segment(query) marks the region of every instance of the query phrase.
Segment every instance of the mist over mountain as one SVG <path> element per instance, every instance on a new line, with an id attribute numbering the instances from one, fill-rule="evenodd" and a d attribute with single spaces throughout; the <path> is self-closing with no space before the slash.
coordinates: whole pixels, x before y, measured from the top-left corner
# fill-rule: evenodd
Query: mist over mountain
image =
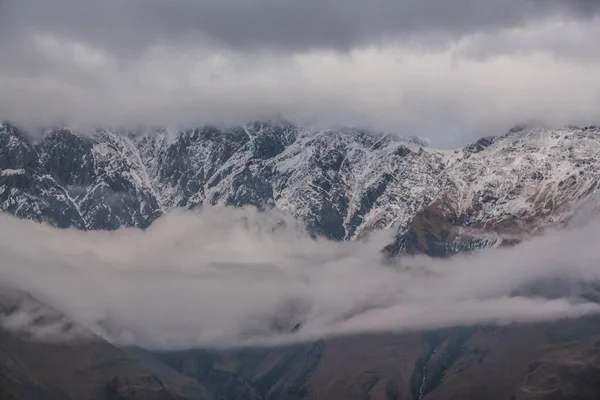
<path id="1" fill-rule="evenodd" d="M 544 321 L 600 313 L 600 274 L 596 266 L 596 224 L 546 235 L 517 247 L 489 250 L 469 256 L 456 256 L 450 260 L 404 257 L 397 263 L 388 262 L 380 250 L 392 239 L 388 236 L 352 243 L 310 238 L 304 230 L 286 217 L 249 210 L 206 207 L 203 211 L 171 213 L 162 217 L 144 231 L 135 229 L 89 232 L 61 230 L 3 216 L 1 229 L 3 267 L 1 274 L 3 285 L 26 293 L 115 344 L 167 350 L 223 347 L 268 346 L 309 341 L 349 334 L 399 332 L 477 324 Z M 36 314 L 27 320 L 25 307 L 16 322 L 14 316 L 4 321 L 5 327 L 27 330 L 43 339 L 44 331 L 37 333 L 34 323 Z"/>
<path id="2" fill-rule="evenodd" d="M 599 128 L 515 128 L 500 137 L 485 137 L 457 150 L 438 150 L 422 139 L 349 128 L 323 130 L 299 127 L 282 119 L 260 120 L 228 128 L 206 126 L 179 132 L 161 129 L 129 131 L 102 129 L 93 132 L 51 127 L 39 137 L 6 122 L 0 129 L 0 206 L 8 215 L 1 218 L 2 333 L 10 348 L 0 355 L 0 366 L 11 373 L 0 387 L 16 399 L 26 389 L 53 399 L 78 398 L 98 389 L 109 398 L 133 398 L 135 390 L 144 390 L 143 398 L 211 399 L 328 397 L 323 382 L 336 376 L 363 382 L 361 386 L 334 384 L 332 396 L 351 397 L 366 392 L 382 393 L 383 398 L 432 396 L 445 399 L 449 390 L 472 392 L 464 376 L 503 367 L 512 371 L 497 393 L 568 393 L 596 393 L 595 386 L 570 369 L 572 361 L 594 375 L 597 350 L 573 332 L 593 332 L 597 323 L 599 289 L 597 232 Z M 81 370 L 95 371 L 79 384 L 61 383 L 60 395 L 52 382 L 72 379 L 74 371 L 56 375 L 39 358 L 57 351 Z M 490 356 L 501 347 L 528 346 L 522 360 Z M 114 359 L 101 367 L 83 356 L 105 351 Z M 498 384 L 493 373 L 480 377 L 481 394 Z M 354 347 L 378 354 L 371 359 L 347 351 Z M 405 362 L 382 350 L 386 343 L 399 351 Z M 365 366 L 341 371 L 341 362 Z M 403 374 L 395 375 L 394 362 L 402 365 Z M 573 340 L 566 349 L 557 336 Z M 6 361 L 14 359 L 27 366 L 18 368 Z M 521 381 L 528 373 L 542 381 Z M 365 375 L 368 364 L 381 372 Z M 564 382 L 578 382 L 567 390 Z"/>
<path id="3" fill-rule="evenodd" d="M 193 0 L 0 0 L 0 118 L 0 181 L 0 400 L 597 400 L 600 396 L 600 196 L 600 2 L 596 0 Z"/>

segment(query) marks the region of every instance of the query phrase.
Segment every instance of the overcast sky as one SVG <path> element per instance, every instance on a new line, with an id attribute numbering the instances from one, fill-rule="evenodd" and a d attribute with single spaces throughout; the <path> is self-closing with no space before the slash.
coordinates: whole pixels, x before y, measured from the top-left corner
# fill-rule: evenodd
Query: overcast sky
<path id="1" fill-rule="evenodd" d="M 112 125 L 145 123 L 171 126 L 208 123 L 235 123 L 258 117 L 278 114 L 304 124 L 353 125 L 429 137 L 440 146 L 456 145 L 479 136 L 500 133 L 523 121 L 538 121 L 553 125 L 600 123 L 600 0 L 167 0 L 0 0 L 0 117 L 28 124 L 66 122 L 71 124 Z"/>

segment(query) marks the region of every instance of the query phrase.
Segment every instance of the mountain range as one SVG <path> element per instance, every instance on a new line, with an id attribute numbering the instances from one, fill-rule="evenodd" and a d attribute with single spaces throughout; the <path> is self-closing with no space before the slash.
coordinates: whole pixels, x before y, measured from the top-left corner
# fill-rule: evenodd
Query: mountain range
<path id="1" fill-rule="evenodd" d="M 394 239 L 385 249 L 389 255 L 418 254 L 441 257 L 482 248 L 514 245 L 547 229 L 575 223 L 596 210 L 600 180 L 600 127 L 555 129 L 518 127 L 501 136 L 484 138 L 456 150 L 433 149 L 426 140 L 351 128 L 323 130 L 301 128 L 283 120 L 261 120 L 225 129 L 208 126 L 178 132 L 156 129 L 131 131 L 100 129 L 91 134 L 63 127 L 50 129 L 35 137 L 9 123 L 0 124 L 0 209 L 21 218 L 45 222 L 60 228 L 88 230 L 112 230 L 127 226 L 144 229 L 170 210 L 216 205 L 280 210 L 304 224 L 311 234 L 335 240 L 360 240 L 375 231 L 393 229 Z M 207 350 L 155 353 L 139 348 L 119 349 L 98 338 L 85 345 L 32 343 L 5 331 L 0 336 L 0 399 L 304 399 L 593 399 L 600 394 L 600 320 L 591 317 L 569 322 L 518 326 L 453 328 L 434 332 L 341 338 L 273 349 Z M 11 316 L 23 302 L 45 308 L 28 297 L 15 303 L 14 299 L 0 299 L 0 313 Z M 57 370 L 64 363 L 74 367 Z"/>
<path id="2" fill-rule="evenodd" d="M 178 208 L 193 209 L 204 205 L 253 206 L 261 210 L 275 208 L 293 216 L 315 234 L 338 240 L 357 239 L 375 230 L 396 229 L 398 238 L 390 248 L 397 253 L 403 251 L 442 255 L 469 248 L 513 243 L 540 229 L 568 222 L 578 209 L 595 204 L 600 175 L 598 128 L 516 128 L 502 136 L 484 138 L 457 150 L 439 150 L 428 147 L 428 141 L 356 129 L 322 130 L 302 129 L 284 121 L 257 121 L 225 130 L 207 127 L 178 132 L 160 130 L 145 132 L 124 132 L 101 129 L 89 136 L 66 128 L 47 130 L 41 138 L 33 139 L 15 126 L 5 123 L 0 126 L 0 208 L 19 217 L 48 222 L 62 228 L 114 230 L 122 226 L 145 228 L 166 212 Z"/>

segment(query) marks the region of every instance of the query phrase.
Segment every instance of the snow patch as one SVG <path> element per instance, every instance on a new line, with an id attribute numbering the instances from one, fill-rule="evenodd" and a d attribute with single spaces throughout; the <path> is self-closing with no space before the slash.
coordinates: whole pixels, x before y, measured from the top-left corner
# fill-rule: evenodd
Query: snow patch
<path id="1" fill-rule="evenodd" d="M 0 176 L 8 176 L 23 175 L 25 174 L 25 170 L 23 169 L 3 169 L 5 170 L 0 170 Z"/>

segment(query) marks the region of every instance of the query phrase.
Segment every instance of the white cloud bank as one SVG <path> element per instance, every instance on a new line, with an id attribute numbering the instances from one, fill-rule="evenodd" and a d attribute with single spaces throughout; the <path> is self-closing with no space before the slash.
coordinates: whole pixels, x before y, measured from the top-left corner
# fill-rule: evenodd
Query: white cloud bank
<path id="1" fill-rule="evenodd" d="M 199 213 L 177 212 L 163 217 L 147 230 L 125 229 L 114 232 L 81 232 L 57 229 L 0 215 L 0 280 L 5 286 L 26 291 L 41 301 L 117 343 L 174 349 L 196 346 L 235 346 L 245 344 L 271 344 L 353 333 L 402 331 L 467 324 L 549 320 L 600 313 L 599 297 L 600 265 L 599 227 L 593 225 L 573 230 L 552 233 L 514 248 L 483 251 L 474 255 L 442 260 L 423 258 L 405 258 L 397 265 L 386 265 L 379 250 L 390 237 L 374 237 L 369 242 L 341 243 L 311 239 L 290 222 L 285 226 L 277 225 L 278 217 L 247 210 L 208 208 Z M 30 321 L 21 315 L 17 322 Z"/>

